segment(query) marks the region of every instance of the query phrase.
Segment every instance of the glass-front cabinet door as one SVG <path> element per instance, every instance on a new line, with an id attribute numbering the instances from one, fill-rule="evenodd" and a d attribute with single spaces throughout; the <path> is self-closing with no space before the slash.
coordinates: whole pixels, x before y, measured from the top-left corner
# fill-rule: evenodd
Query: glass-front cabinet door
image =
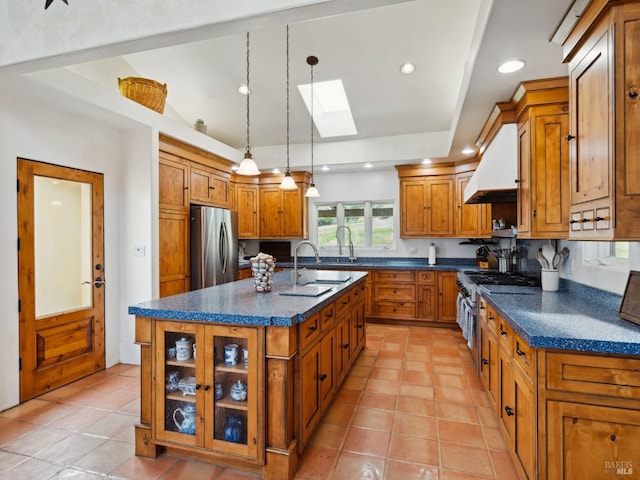
<path id="1" fill-rule="evenodd" d="M 203 324 L 156 321 L 156 406 L 157 416 L 155 420 L 156 436 L 158 440 L 196 446 L 258 459 L 264 443 L 263 428 L 259 428 L 259 422 L 263 422 L 263 339 L 262 330 L 254 328 Z"/>
<path id="2" fill-rule="evenodd" d="M 156 350 L 155 354 L 156 366 L 156 393 L 155 397 L 157 416 L 155 420 L 156 438 L 189 445 L 201 445 L 204 437 L 204 420 L 201 413 L 203 408 L 204 399 L 202 395 L 205 374 L 202 360 L 197 358 L 197 343 L 202 337 L 202 326 L 194 323 L 185 323 L 156 321 Z"/>
<path id="3" fill-rule="evenodd" d="M 262 330 L 232 326 L 216 326 L 206 331 L 205 348 L 214 354 L 208 359 L 207 371 L 211 372 L 212 389 L 206 391 L 205 416 L 215 420 L 207 425 L 205 447 L 255 458 L 259 455 L 259 446 L 263 444 L 262 434 L 263 428 L 258 428 L 259 420 L 265 418 L 262 412 L 263 364 L 263 349 L 258 334 Z"/>

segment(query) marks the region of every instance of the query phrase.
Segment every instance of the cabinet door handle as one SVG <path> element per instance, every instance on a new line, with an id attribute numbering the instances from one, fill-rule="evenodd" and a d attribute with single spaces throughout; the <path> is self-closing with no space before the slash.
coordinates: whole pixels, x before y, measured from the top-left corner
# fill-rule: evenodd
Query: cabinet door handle
<path id="1" fill-rule="evenodd" d="M 483 358 L 481 362 L 484 365 L 488 365 L 489 363 L 489 361 L 487 359 Z"/>
<path id="2" fill-rule="evenodd" d="M 196 390 L 198 390 L 202 387 L 201 386 L 200 384 L 196 384 L 195 387 Z"/>
<path id="3" fill-rule="evenodd" d="M 526 356 L 526 352 L 523 351 L 518 348 L 516 348 L 516 351 L 517 355 L 522 356 L 520 357 Z"/>
<path id="4" fill-rule="evenodd" d="M 211 190 L 215 190 L 215 186 L 209 186 L 210 191 Z"/>
<path id="5" fill-rule="evenodd" d="M 505 336 L 507 333 L 507 332 L 501 329 L 500 331 L 500 335 L 501 335 Z"/>
<path id="6" fill-rule="evenodd" d="M 569 134 L 565 137 L 567 141 L 571 141 L 571 140 L 575 139 L 575 136 L 574 136 L 570 134 Z"/>
<path id="7" fill-rule="evenodd" d="M 362 324 L 358 324 L 357 327 L 358 329 L 362 329 L 364 325 Z"/>
<path id="8" fill-rule="evenodd" d="M 349 344 L 344 344 L 343 343 L 342 348 L 346 350 L 349 349 Z"/>
<path id="9" fill-rule="evenodd" d="M 569 221 L 569 224 L 572 224 L 579 223 L 579 220 L 573 219 Z"/>
<path id="10" fill-rule="evenodd" d="M 514 414 L 514 410 L 509 406 L 505 406 L 504 408 L 507 415 L 508 416 L 513 416 Z"/>
<path id="11" fill-rule="evenodd" d="M 632 100 L 636 100 L 638 97 L 638 91 L 635 89 L 631 89 L 628 94 L 629 98 Z"/>
<path id="12" fill-rule="evenodd" d="M 308 329 L 310 334 L 311 333 L 312 333 L 316 331 L 317 330 L 317 326 L 312 326 Z"/>
<path id="13" fill-rule="evenodd" d="M 325 381 L 327 378 L 327 374 L 320 374 L 318 377 L 319 380 L 321 381 Z"/>
<path id="14" fill-rule="evenodd" d="M 209 391 L 210 387 L 209 385 L 205 385 L 204 388 L 205 391 Z"/>

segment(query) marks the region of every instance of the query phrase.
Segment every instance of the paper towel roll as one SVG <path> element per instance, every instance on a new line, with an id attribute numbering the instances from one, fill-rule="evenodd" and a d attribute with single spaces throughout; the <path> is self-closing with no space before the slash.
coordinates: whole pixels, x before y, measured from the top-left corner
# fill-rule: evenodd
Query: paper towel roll
<path id="1" fill-rule="evenodd" d="M 431 265 L 435 265 L 436 263 L 436 248 L 434 243 L 430 243 L 428 253 L 428 264 Z"/>

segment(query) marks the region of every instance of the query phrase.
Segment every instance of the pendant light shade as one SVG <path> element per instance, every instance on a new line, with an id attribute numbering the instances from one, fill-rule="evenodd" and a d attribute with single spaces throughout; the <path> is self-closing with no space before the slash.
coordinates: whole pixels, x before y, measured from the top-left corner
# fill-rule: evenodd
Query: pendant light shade
<path id="1" fill-rule="evenodd" d="M 255 176 L 261 173 L 252 157 L 250 151 L 246 151 L 244 158 L 241 162 L 238 169 L 236 171 L 237 174 L 248 176 Z"/>
<path id="2" fill-rule="evenodd" d="M 314 87 L 313 67 L 318 64 L 319 61 L 317 57 L 313 56 L 309 56 L 306 60 L 308 65 L 310 66 L 310 101 L 311 109 L 310 107 L 311 125 L 311 141 L 310 145 L 311 153 L 311 176 L 310 185 L 305 195 L 307 197 L 319 197 L 320 195 L 318 190 L 315 185 L 314 180 L 314 119 L 313 115 L 314 109 L 314 102 L 313 100 L 314 96 L 313 85 Z"/>
<path id="3" fill-rule="evenodd" d="M 290 124 L 289 119 L 290 114 L 289 103 L 289 24 L 286 27 L 286 159 L 287 163 L 286 172 L 279 187 L 281 190 L 295 190 L 298 188 L 290 172 L 290 160 L 289 149 L 290 141 L 289 128 Z"/>
<path id="4" fill-rule="evenodd" d="M 250 97 L 251 93 L 249 84 L 250 76 L 250 35 L 247 31 L 246 38 L 246 85 L 247 89 L 246 102 L 246 108 L 247 142 L 245 155 L 236 173 L 240 175 L 251 176 L 255 176 L 261 173 L 252 157 L 250 145 Z"/>

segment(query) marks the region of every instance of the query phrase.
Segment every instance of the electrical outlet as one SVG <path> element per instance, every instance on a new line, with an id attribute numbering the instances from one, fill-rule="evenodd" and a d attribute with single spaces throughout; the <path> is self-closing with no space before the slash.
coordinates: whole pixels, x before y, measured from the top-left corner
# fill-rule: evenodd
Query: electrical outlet
<path id="1" fill-rule="evenodd" d="M 146 255 L 146 247 L 143 245 L 137 245 L 139 246 L 134 246 L 134 251 L 133 256 L 136 257 L 145 257 Z"/>
<path id="2" fill-rule="evenodd" d="M 415 254 L 413 255 L 417 254 L 417 249 L 416 247 L 412 247 L 408 249 L 410 254 Z"/>

